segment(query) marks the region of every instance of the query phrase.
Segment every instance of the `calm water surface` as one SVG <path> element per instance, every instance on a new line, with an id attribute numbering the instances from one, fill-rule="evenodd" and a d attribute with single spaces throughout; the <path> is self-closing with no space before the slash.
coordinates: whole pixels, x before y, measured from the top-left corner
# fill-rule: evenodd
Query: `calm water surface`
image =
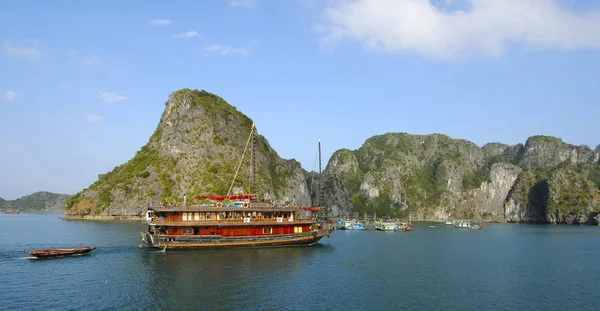
<path id="1" fill-rule="evenodd" d="M 299 247 L 210 251 L 161 251 L 145 248 L 139 250 L 139 232 L 145 228 L 140 222 L 93 222 L 60 220 L 58 215 L 42 215 L 30 214 L 8 215 L 0 214 L 0 276 L 1 309 L 12 310 L 321 310 L 397 310 L 409 308 L 413 310 L 600 310 L 600 227 L 538 226 L 492 224 L 484 231 L 462 231 L 439 225 L 432 229 L 425 224 L 418 225 L 413 232 L 337 231 L 314 247 Z M 74 246 L 95 244 L 98 248 L 87 255 L 52 259 L 33 259 L 25 253 L 26 249 Z"/>

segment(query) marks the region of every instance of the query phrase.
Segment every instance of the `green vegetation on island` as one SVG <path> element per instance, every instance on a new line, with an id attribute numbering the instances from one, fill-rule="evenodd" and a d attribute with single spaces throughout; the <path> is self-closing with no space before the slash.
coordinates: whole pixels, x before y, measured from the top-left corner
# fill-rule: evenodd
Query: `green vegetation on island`
<path id="1" fill-rule="evenodd" d="M 184 194 L 191 200 L 199 194 L 227 194 L 240 160 L 244 159 L 231 193 L 255 193 L 259 198 L 305 205 L 316 203 L 325 207 L 326 215 L 334 217 L 376 214 L 382 217 L 408 217 L 432 219 L 463 218 L 518 222 L 561 223 L 595 223 L 599 211 L 598 192 L 600 185 L 599 146 L 594 150 L 586 146 L 572 146 L 552 136 L 531 136 L 525 143 L 511 146 L 495 142 L 480 147 L 466 140 L 454 139 L 442 134 L 416 135 L 405 133 L 389 133 L 371 137 L 357 150 L 342 149 L 334 152 L 322 175 L 306 172 L 297 161 L 281 159 L 263 136 L 256 134 L 250 149 L 255 150 L 255 183 L 251 183 L 249 153 L 242 156 L 253 121 L 220 97 L 205 91 L 182 89 L 170 95 L 156 129 L 146 144 L 128 161 L 105 174 L 100 174 L 97 181 L 68 200 L 65 205 L 67 215 L 142 215 L 148 205 L 165 200 L 181 201 Z M 322 202 L 319 188 L 325 194 Z"/>
<path id="2" fill-rule="evenodd" d="M 65 194 L 60 194 L 42 191 L 41 191 L 13 200 L 0 200 L 0 209 L 4 210 L 11 209 L 18 210 L 24 212 L 52 212 L 57 213 L 62 212 L 65 202 L 70 196 Z"/>
<path id="3" fill-rule="evenodd" d="M 159 124 L 146 145 L 142 146 L 132 159 L 105 174 L 99 175 L 96 182 L 71 198 L 66 204 L 67 214 L 74 215 L 113 215 L 130 214 L 139 215 L 147 204 L 155 204 L 167 199 L 181 201 L 184 194 L 189 198 L 202 194 L 227 194 L 239 163 L 244 158 L 239 174 L 233 185 L 233 190 L 237 193 L 247 193 L 252 191 L 264 198 L 294 200 L 293 189 L 304 186 L 303 171 L 298 161 L 281 159 L 263 136 L 255 134 L 253 144 L 255 155 L 256 180 L 252 190 L 249 182 L 250 166 L 250 149 L 244 157 L 242 156 L 253 122 L 245 115 L 216 95 L 203 91 L 185 89 L 172 93 L 167 102 Z M 301 195 L 295 199 L 304 199 Z"/>

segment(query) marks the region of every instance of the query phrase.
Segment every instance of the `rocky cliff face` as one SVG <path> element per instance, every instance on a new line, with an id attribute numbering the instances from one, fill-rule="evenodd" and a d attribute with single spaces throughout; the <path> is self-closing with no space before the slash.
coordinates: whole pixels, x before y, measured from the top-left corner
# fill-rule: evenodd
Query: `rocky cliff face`
<path id="1" fill-rule="evenodd" d="M 258 193 L 261 198 L 282 201 L 292 201 L 298 204 L 308 204 L 310 196 L 306 182 L 305 172 L 297 161 L 281 159 L 262 135 L 256 135 L 243 155 L 253 122 L 218 96 L 204 91 L 184 89 L 171 94 L 165 105 L 165 109 L 156 130 L 149 140 L 131 160 L 106 174 L 100 175 L 98 181 L 72 198 L 66 205 L 68 215 L 138 215 L 144 212 L 148 204 L 167 200 L 181 200 L 185 193 L 189 199 L 200 194 L 228 194 L 241 158 L 245 159 L 229 194 Z M 250 183 L 250 152 L 255 149 L 255 183 Z"/>
<path id="2" fill-rule="evenodd" d="M 424 218 L 443 218 L 456 217 L 460 214 L 469 212 L 470 208 L 468 201 L 463 199 L 463 176 L 474 174 L 476 169 L 484 164 L 486 154 L 473 143 L 462 140 L 454 140 L 444 135 L 413 135 L 402 133 L 380 135 L 368 139 L 362 147 L 356 151 L 342 150 L 335 153 L 330 160 L 324 175 L 327 203 L 334 215 L 370 214 L 375 213 L 381 216 L 409 216 Z"/>
<path id="3" fill-rule="evenodd" d="M 597 186 L 582 174 L 570 168 L 562 168 L 553 171 L 548 180 L 548 207 L 546 217 L 546 221 L 553 224 L 562 223 L 585 224 L 597 221 L 597 217 L 600 210 L 600 192 Z"/>
<path id="4" fill-rule="evenodd" d="M 452 218 L 472 218 L 502 221 L 536 223 L 594 223 L 598 217 L 597 193 L 600 186 L 599 148 L 592 150 L 586 146 L 575 146 L 564 143 L 558 138 L 543 136 L 531 136 L 525 144 L 510 146 L 498 143 L 487 144 L 480 148 L 470 142 L 452 139 L 443 135 L 411 135 L 402 133 L 377 136 L 368 139 L 358 151 L 340 150 L 332 156 L 323 177 L 330 214 L 337 216 L 357 216 L 366 213 L 376 213 L 381 216 L 447 219 Z"/>
<path id="5" fill-rule="evenodd" d="M 559 138 L 544 136 L 535 136 L 528 139 L 524 148 L 523 158 L 521 161 L 521 165 L 527 168 L 534 169 L 551 169 L 556 167 L 566 161 L 573 165 L 577 165 L 583 163 L 593 162 L 596 155 L 588 146 L 575 146 L 564 143 Z"/>
<path id="6" fill-rule="evenodd" d="M 531 169 L 525 169 L 518 177 L 513 186 L 507 198 L 505 205 L 505 216 L 507 221 L 512 222 L 541 223 L 546 223 L 548 195 L 549 190 L 548 181 Z"/>

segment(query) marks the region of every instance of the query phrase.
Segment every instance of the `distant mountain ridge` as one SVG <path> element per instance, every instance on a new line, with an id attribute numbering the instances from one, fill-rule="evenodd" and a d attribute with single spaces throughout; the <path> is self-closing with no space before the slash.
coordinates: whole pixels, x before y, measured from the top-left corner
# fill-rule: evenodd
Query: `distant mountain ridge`
<path id="1" fill-rule="evenodd" d="M 66 201 L 70 196 L 66 194 L 60 194 L 43 191 L 39 191 L 14 200 L 0 200 L 0 209 L 4 210 L 11 209 L 15 209 L 24 212 L 43 212 L 58 213 L 63 212 L 63 208 Z"/>

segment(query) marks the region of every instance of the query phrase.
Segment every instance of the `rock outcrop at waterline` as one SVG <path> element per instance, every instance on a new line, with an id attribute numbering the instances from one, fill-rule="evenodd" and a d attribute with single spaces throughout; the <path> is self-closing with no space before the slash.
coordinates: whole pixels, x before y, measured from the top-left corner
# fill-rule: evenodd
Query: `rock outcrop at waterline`
<path id="1" fill-rule="evenodd" d="M 321 196 L 316 189 L 323 188 L 327 216 L 355 216 L 375 213 L 380 216 L 438 219 L 462 218 L 535 223 L 596 223 L 600 209 L 600 166 L 599 162 L 600 146 L 593 150 L 586 146 L 573 146 L 553 137 L 533 136 L 524 143 L 511 146 L 499 143 L 490 143 L 480 147 L 466 140 L 454 139 L 441 134 L 417 135 L 402 133 L 390 133 L 369 138 L 358 150 L 340 149 L 333 154 L 321 176 L 307 173 L 296 160 L 282 160 L 262 136 L 257 135 L 254 144 L 256 152 L 256 182 L 251 190 L 249 181 L 250 165 L 244 162 L 231 194 L 252 192 L 264 199 L 306 205 L 320 201 Z M 131 160 L 106 174 L 99 175 L 98 181 L 68 200 L 65 206 L 69 217 L 142 215 L 149 203 L 156 203 L 165 199 L 181 201 L 184 193 L 189 198 L 199 194 L 227 194 L 253 123 L 250 119 L 216 95 L 203 91 L 184 89 L 171 94 L 155 132 Z"/>

